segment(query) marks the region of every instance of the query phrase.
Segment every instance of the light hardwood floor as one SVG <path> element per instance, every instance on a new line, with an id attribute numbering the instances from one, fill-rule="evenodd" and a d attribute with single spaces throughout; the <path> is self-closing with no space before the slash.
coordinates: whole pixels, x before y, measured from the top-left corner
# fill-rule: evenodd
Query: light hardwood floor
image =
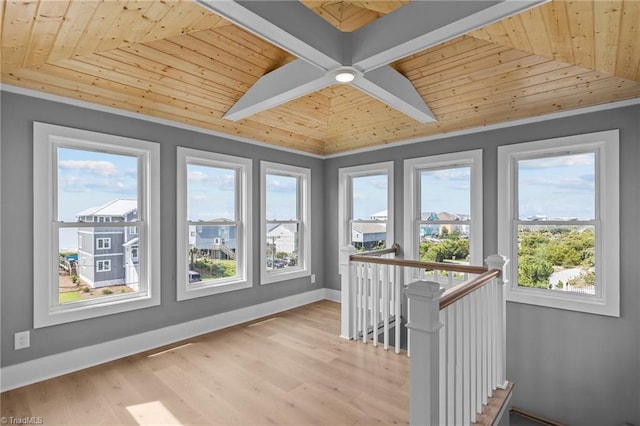
<path id="1" fill-rule="evenodd" d="M 1 416 L 19 418 L 34 416 L 41 417 L 45 425 L 118 425 L 227 424 L 250 425 L 274 424 L 285 425 L 337 425 L 408 424 L 409 386 L 408 359 L 406 355 L 339 338 L 341 305 L 328 301 L 322 301 L 256 321 L 216 332 L 1 394 Z"/>

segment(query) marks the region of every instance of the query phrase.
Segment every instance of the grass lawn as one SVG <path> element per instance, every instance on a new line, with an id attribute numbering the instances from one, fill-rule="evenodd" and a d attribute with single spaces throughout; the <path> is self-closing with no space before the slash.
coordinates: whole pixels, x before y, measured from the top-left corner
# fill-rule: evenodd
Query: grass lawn
<path id="1" fill-rule="evenodd" d="M 67 292 L 59 293 L 59 303 L 67 303 L 77 301 L 81 299 L 81 296 L 79 291 L 70 291 L 72 292 Z"/>

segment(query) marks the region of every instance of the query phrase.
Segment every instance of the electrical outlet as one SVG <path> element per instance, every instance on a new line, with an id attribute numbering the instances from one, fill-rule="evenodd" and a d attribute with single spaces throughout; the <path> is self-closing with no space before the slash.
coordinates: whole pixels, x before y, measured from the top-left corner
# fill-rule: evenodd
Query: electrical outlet
<path id="1" fill-rule="evenodd" d="M 17 350 L 30 347 L 30 333 L 29 331 L 25 331 L 23 332 L 15 333 L 15 336 L 14 349 Z"/>
<path id="2" fill-rule="evenodd" d="M 316 281 L 316 276 L 315 274 L 311 274 L 311 283 L 315 283 Z"/>

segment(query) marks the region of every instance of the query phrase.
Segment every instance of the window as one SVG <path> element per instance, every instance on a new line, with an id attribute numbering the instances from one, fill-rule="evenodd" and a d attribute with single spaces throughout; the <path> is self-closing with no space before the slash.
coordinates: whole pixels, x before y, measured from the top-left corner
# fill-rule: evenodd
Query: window
<path id="1" fill-rule="evenodd" d="M 619 316 L 619 138 L 616 130 L 499 147 L 499 181 L 501 185 L 499 193 L 499 252 L 510 256 L 508 299 L 512 301 L 613 316 Z"/>
<path id="2" fill-rule="evenodd" d="M 407 258 L 431 262 L 447 262 L 477 265 L 483 265 L 482 242 L 482 150 L 464 152 L 440 155 L 404 160 L 404 195 L 407 205 L 405 212 L 404 250 Z"/>
<path id="3" fill-rule="evenodd" d="M 34 122 L 34 323 L 36 328 L 157 305 L 160 301 L 159 266 L 160 262 L 159 241 L 159 146 L 154 143 Z M 123 263 L 123 245 L 131 241 L 125 241 L 125 227 L 134 226 L 139 227 L 140 264 L 127 269 Z M 133 221 L 123 219 L 133 210 L 139 214 Z M 114 216 L 122 217 L 122 221 L 103 220 Z"/>
<path id="4" fill-rule="evenodd" d="M 261 257 L 261 280 L 263 284 L 310 275 L 310 169 L 266 162 L 261 162 L 261 240 L 262 244 Z"/>
<path id="5" fill-rule="evenodd" d="M 106 272 L 111 271 L 111 261 L 109 260 L 98 260 L 96 264 L 96 268 L 97 272 Z"/>
<path id="6" fill-rule="evenodd" d="M 340 245 L 352 245 L 359 251 L 367 251 L 385 248 L 391 246 L 395 242 L 393 238 L 393 161 L 368 165 L 343 168 L 339 169 L 339 219 L 340 223 L 339 232 Z"/>
<path id="7" fill-rule="evenodd" d="M 178 275 L 177 290 L 178 300 L 182 300 L 246 288 L 252 286 L 250 258 L 251 254 L 251 160 L 243 158 L 178 147 L 177 206 L 178 217 L 177 228 Z"/>
<path id="8" fill-rule="evenodd" d="M 109 238 L 98 238 L 96 241 L 96 247 L 99 249 L 110 249 L 111 247 L 111 239 Z"/>

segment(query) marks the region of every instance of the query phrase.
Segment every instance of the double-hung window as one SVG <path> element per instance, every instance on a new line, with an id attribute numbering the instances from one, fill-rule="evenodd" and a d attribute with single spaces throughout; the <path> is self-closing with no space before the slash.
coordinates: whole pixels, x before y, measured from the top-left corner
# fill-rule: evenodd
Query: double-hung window
<path id="1" fill-rule="evenodd" d="M 476 150 L 404 160 L 404 184 L 406 205 L 404 227 L 404 248 L 406 257 L 423 261 L 482 265 L 482 150 Z"/>
<path id="2" fill-rule="evenodd" d="M 499 252 L 510 257 L 508 299 L 512 301 L 613 316 L 619 316 L 619 140 L 617 130 L 504 146 L 499 148 Z"/>
<path id="3" fill-rule="evenodd" d="M 97 238 L 96 243 L 98 249 L 110 249 L 111 247 L 111 238 Z"/>
<path id="4" fill-rule="evenodd" d="M 261 162 L 261 243 L 261 283 L 263 284 L 310 275 L 310 169 L 268 162 Z"/>
<path id="5" fill-rule="evenodd" d="M 160 303 L 159 161 L 159 147 L 156 143 L 34 122 L 34 327 L 41 327 L 153 306 Z M 127 264 L 128 247 L 133 244 L 138 247 L 138 264 Z M 135 226 L 140 232 L 134 237 L 129 237 L 126 229 Z"/>
<path id="6" fill-rule="evenodd" d="M 394 211 L 393 202 L 393 161 L 373 164 L 343 168 L 339 169 L 339 241 L 341 246 L 352 245 L 359 251 L 368 251 L 387 248 L 395 243 L 393 233 L 393 215 Z"/>
<path id="7" fill-rule="evenodd" d="M 182 300 L 251 287 L 251 265 L 249 260 L 251 255 L 251 160 L 243 158 L 187 148 L 177 147 L 177 251 L 178 255 L 177 268 L 177 299 Z"/>

